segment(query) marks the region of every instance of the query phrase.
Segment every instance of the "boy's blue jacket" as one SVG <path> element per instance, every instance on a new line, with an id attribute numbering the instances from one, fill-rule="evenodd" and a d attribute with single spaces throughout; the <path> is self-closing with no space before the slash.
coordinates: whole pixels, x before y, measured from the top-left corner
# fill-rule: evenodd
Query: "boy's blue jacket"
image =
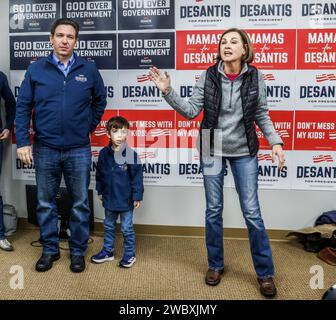
<path id="1" fill-rule="evenodd" d="M 75 61 L 66 77 L 60 69 L 53 63 L 52 52 L 48 57 L 42 58 L 30 65 L 26 72 L 25 77 L 21 85 L 17 101 L 16 124 L 16 130 L 17 148 L 30 145 L 29 136 L 29 125 L 33 108 L 34 108 L 33 119 L 33 125 L 35 133 L 34 140 L 55 149 L 67 149 L 90 144 L 89 133 L 94 131 L 100 120 L 106 106 L 106 93 L 103 81 L 97 69 L 95 64 L 77 56 L 75 57 Z"/>
<path id="2" fill-rule="evenodd" d="M 115 151 L 112 149 L 111 144 L 105 147 L 100 151 L 96 171 L 96 191 L 103 196 L 103 207 L 108 210 L 115 211 L 128 211 L 133 209 L 133 201 L 141 201 L 143 198 L 144 187 L 143 186 L 143 171 L 141 163 L 135 151 L 126 145 L 119 151 Z"/>

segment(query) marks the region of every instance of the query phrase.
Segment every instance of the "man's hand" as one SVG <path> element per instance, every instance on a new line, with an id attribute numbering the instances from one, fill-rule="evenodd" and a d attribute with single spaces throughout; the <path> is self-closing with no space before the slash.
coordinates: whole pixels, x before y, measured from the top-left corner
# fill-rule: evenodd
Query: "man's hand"
<path id="1" fill-rule="evenodd" d="M 10 130 L 8 129 L 4 129 L 0 134 L 0 140 L 4 140 L 8 138 L 10 134 Z"/>
<path id="2" fill-rule="evenodd" d="M 134 201 L 134 208 L 137 209 L 140 207 L 141 202 L 139 201 Z"/>
<path id="3" fill-rule="evenodd" d="M 17 155 L 20 160 L 24 163 L 28 165 L 30 165 L 32 164 L 33 156 L 32 151 L 32 147 L 30 146 L 26 146 L 18 148 L 17 149 Z"/>

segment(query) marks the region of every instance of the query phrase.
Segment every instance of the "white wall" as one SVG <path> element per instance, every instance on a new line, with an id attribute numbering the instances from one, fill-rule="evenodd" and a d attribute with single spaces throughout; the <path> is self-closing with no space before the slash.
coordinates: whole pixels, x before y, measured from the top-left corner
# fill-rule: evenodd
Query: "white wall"
<path id="1" fill-rule="evenodd" d="M 204 191 L 202 187 L 146 187 L 143 206 L 136 212 L 135 223 L 139 224 L 193 226 L 204 226 L 204 210 L 205 206 Z M 272 229 L 297 229 L 312 225 L 316 217 L 322 212 L 336 208 L 336 197 L 335 192 L 329 192 L 281 190 L 260 190 L 259 194 L 263 215 L 267 228 Z M 25 184 L 30 182 L 12 180 L 10 146 L 7 142 L 2 170 L 1 185 L 2 194 L 6 203 L 14 204 L 18 211 L 20 217 L 27 217 L 26 208 Z M 9 51 L 8 12 L 9 0 L 0 0 L 0 37 L 1 41 L 0 62 L 0 69 L 9 76 Z M 225 227 L 244 227 L 237 196 L 234 189 L 225 189 L 224 196 L 225 200 L 224 223 Z M 96 218 L 103 218 L 103 210 L 96 196 L 94 201 L 95 209 Z"/>

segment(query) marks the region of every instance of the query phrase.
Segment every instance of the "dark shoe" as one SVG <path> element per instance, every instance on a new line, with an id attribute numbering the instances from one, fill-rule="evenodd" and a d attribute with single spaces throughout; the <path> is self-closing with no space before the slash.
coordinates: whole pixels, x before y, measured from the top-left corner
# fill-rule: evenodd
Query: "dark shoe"
<path id="1" fill-rule="evenodd" d="M 224 271 L 224 269 L 216 271 L 209 268 L 206 274 L 205 280 L 206 284 L 214 286 L 219 284 L 221 280 L 222 275 Z"/>
<path id="2" fill-rule="evenodd" d="M 71 259 L 70 270 L 75 273 L 79 273 L 84 271 L 85 269 L 85 261 L 84 256 L 75 255 L 71 255 Z"/>
<path id="3" fill-rule="evenodd" d="M 53 264 L 53 262 L 59 260 L 60 258 L 60 254 L 59 252 L 56 254 L 43 254 L 37 262 L 35 266 L 36 271 L 40 272 L 44 272 L 47 271 L 52 268 Z"/>
<path id="4" fill-rule="evenodd" d="M 264 279 L 258 278 L 258 280 L 260 287 L 260 291 L 263 296 L 268 297 L 273 297 L 277 294 L 277 290 L 272 277 L 268 278 L 266 278 Z"/>

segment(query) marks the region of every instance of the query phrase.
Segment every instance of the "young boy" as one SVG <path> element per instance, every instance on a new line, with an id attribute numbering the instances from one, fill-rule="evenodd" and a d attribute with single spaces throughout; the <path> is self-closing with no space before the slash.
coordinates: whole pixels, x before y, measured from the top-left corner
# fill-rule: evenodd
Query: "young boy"
<path id="1" fill-rule="evenodd" d="M 117 116 L 109 119 L 106 128 L 110 143 L 100 151 L 96 171 L 96 190 L 105 210 L 104 231 L 104 245 L 102 250 L 91 258 L 92 263 L 101 263 L 114 260 L 115 227 L 118 216 L 120 216 L 121 228 L 124 240 L 123 258 L 119 261 L 119 267 L 131 268 L 136 260 L 135 255 L 135 234 L 133 226 L 133 208 L 139 208 L 142 200 L 144 188 L 143 185 L 143 175 L 142 166 L 136 152 L 127 146 L 126 140 L 128 135 L 129 127 L 129 122 L 123 117 Z"/>

